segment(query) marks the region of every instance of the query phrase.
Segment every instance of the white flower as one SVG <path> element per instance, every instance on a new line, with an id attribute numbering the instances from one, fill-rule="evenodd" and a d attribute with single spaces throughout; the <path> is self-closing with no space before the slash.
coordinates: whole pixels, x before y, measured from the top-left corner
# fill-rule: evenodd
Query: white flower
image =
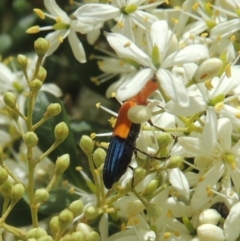
<path id="1" fill-rule="evenodd" d="M 194 154 L 194 156 L 199 156 L 206 157 L 213 160 L 209 164 L 210 166 L 204 170 L 208 171 L 204 174 L 200 174 L 199 179 L 202 180 L 198 183 L 194 193 L 191 200 L 191 205 L 194 211 L 200 210 L 207 205 L 211 205 L 210 201 L 213 199 L 212 194 L 220 189 L 218 183 L 223 174 L 228 181 L 232 180 L 235 188 L 231 187 L 231 190 L 240 190 L 240 154 L 239 152 L 240 142 L 238 142 L 232 146 L 232 126 L 230 121 L 226 118 L 222 118 L 218 120 L 218 130 L 216 138 L 218 141 L 215 145 L 215 149 L 210 152 L 206 150 L 201 147 L 201 140 L 197 138 L 191 137 L 179 137 L 178 140 L 183 147 Z M 224 195 L 220 195 L 218 201 L 223 201 L 229 203 L 228 199 L 234 199 L 236 203 L 236 198 L 230 192 L 226 193 L 222 192 Z M 226 186 L 223 182 L 223 187 Z M 232 201 L 232 206 L 234 203 Z"/>
<path id="2" fill-rule="evenodd" d="M 34 11 L 42 18 L 48 17 L 55 20 L 57 23 L 52 26 L 41 27 L 35 26 L 27 30 L 28 33 L 34 33 L 45 30 L 56 30 L 52 33 L 50 33 L 45 37 L 50 43 L 49 49 L 46 54 L 46 57 L 50 55 L 56 50 L 66 37 L 68 37 L 68 40 L 71 47 L 74 55 L 77 60 L 82 63 L 85 63 L 86 61 L 85 51 L 81 42 L 78 38 L 76 32 L 80 32 L 80 33 L 84 34 L 92 30 L 93 27 L 85 24 L 77 20 L 73 20 L 56 4 L 55 0 L 43 0 L 46 8 L 50 14 L 44 13 L 38 9 Z"/>
<path id="3" fill-rule="evenodd" d="M 135 38 L 133 29 L 135 25 L 139 26 L 145 30 L 147 25 L 148 26 L 153 22 L 159 20 L 155 16 L 144 11 L 141 10 L 145 9 L 150 8 L 161 4 L 164 1 L 159 1 L 154 3 L 148 4 L 143 5 L 143 1 L 130 0 L 126 1 L 121 0 L 117 1 L 113 1 L 109 4 L 94 3 L 86 4 L 75 11 L 74 15 L 77 19 L 86 24 L 89 24 L 93 26 L 100 25 L 106 21 L 112 19 L 118 22 L 117 24 L 112 30 L 120 33 L 134 41 Z"/>
<path id="4" fill-rule="evenodd" d="M 132 59 L 146 68 L 139 71 L 132 80 L 120 87 L 117 93 L 118 97 L 122 100 L 125 100 L 137 94 L 151 77 L 156 74 L 161 86 L 167 95 L 171 97 L 174 102 L 181 106 L 185 106 L 188 105 L 188 95 L 182 79 L 176 76 L 168 69 L 179 64 L 190 63 L 208 58 L 208 51 L 206 47 L 202 45 L 195 45 L 189 46 L 181 50 L 178 50 L 178 44 L 173 34 L 168 29 L 167 21 L 156 21 L 151 26 L 148 38 L 148 51 L 151 55 L 151 57 L 139 48 L 131 41 L 122 35 L 115 33 L 106 33 L 107 40 L 113 49 L 115 50 L 119 57 Z"/>

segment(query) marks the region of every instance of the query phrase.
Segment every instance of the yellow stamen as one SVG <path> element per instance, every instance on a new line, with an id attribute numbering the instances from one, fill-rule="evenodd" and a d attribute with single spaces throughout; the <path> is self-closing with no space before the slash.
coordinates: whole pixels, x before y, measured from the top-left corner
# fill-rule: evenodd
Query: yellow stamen
<path id="1" fill-rule="evenodd" d="M 96 137 L 96 133 L 91 133 L 90 135 L 91 139 L 94 139 Z"/>
<path id="2" fill-rule="evenodd" d="M 97 103 L 96 106 L 97 110 L 99 107 L 100 109 L 101 103 Z"/>
<path id="3" fill-rule="evenodd" d="M 164 233 L 163 237 L 164 239 L 168 239 L 171 235 L 171 233 L 169 232 L 165 232 L 167 233 Z"/>
<path id="4" fill-rule="evenodd" d="M 40 28 L 37 24 L 36 26 L 31 27 L 26 30 L 26 33 L 30 34 L 34 34 L 40 32 Z"/>
<path id="5" fill-rule="evenodd" d="M 229 64 L 227 64 L 225 70 L 226 75 L 229 79 L 231 76 L 231 65 Z"/>
<path id="6" fill-rule="evenodd" d="M 37 8 L 34 8 L 33 11 L 37 14 L 39 18 L 44 19 L 45 19 L 45 15 L 43 11 Z"/>
<path id="7" fill-rule="evenodd" d="M 62 43 L 64 39 L 61 35 L 58 39 L 59 42 Z"/>
<path id="8" fill-rule="evenodd" d="M 61 17 L 59 15 L 56 19 L 57 24 L 58 23 L 61 23 L 62 21 Z"/>
<path id="9" fill-rule="evenodd" d="M 224 103 L 222 102 L 217 103 L 214 107 L 215 111 L 217 112 L 221 111 L 224 107 Z"/>
<path id="10" fill-rule="evenodd" d="M 126 42 L 124 45 L 125 48 L 130 46 L 131 44 L 131 42 Z"/>

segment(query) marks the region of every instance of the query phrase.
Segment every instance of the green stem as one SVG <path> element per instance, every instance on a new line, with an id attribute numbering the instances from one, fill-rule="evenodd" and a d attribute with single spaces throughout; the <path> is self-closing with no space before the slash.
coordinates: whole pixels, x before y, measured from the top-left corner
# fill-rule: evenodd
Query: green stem
<path id="1" fill-rule="evenodd" d="M 9 225 L 5 223 L 2 223 L 0 226 L 4 229 L 10 233 L 11 233 L 19 239 L 24 241 L 28 240 L 27 239 L 25 235 L 25 231 L 22 230 Z"/>
<path id="2" fill-rule="evenodd" d="M 54 174 L 50 182 L 46 188 L 47 191 L 49 192 L 52 188 L 56 182 L 57 178 L 58 177 Z"/>
<path id="3" fill-rule="evenodd" d="M 43 58 L 43 56 L 38 56 L 37 63 L 36 61 L 35 69 L 32 80 L 33 80 L 37 77 L 39 70 L 40 69 Z"/>
<path id="4" fill-rule="evenodd" d="M 48 117 L 43 117 L 43 118 L 33 125 L 32 130 L 34 131 L 39 127 L 50 118 Z"/>
<path id="5" fill-rule="evenodd" d="M 6 211 L 10 202 L 10 197 L 5 197 L 7 198 L 4 198 L 3 208 L 2 213 L 2 217 L 3 215 Z"/>
<path id="6" fill-rule="evenodd" d="M 28 147 L 27 150 L 28 168 L 28 186 L 27 190 L 29 198 L 30 205 L 31 211 L 32 220 L 33 224 L 33 227 L 38 227 L 38 221 L 37 214 L 36 210 L 34 206 L 35 206 L 34 186 L 34 174 L 35 164 L 33 160 L 33 152 L 31 147 Z"/>
<path id="7" fill-rule="evenodd" d="M 39 163 L 40 162 L 45 158 L 53 151 L 54 151 L 55 148 L 60 144 L 61 144 L 61 142 L 57 142 L 55 141 L 50 148 L 39 157 L 38 156 L 38 160 L 37 158 L 34 163 L 35 163 L 35 165 Z"/>
<path id="8" fill-rule="evenodd" d="M 149 204 L 133 187 L 131 191 L 135 194 L 135 195 L 142 203 L 146 208 Z"/>
<path id="9" fill-rule="evenodd" d="M 97 202 L 97 206 L 99 207 L 101 203 L 100 200 L 100 186 L 99 179 L 96 174 L 92 158 L 92 155 L 87 155 L 88 163 L 89 163 L 89 167 L 93 177 L 95 185 L 97 186 L 96 190 Z"/>
<path id="10" fill-rule="evenodd" d="M 27 117 L 21 112 L 19 110 L 17 107 L 14 107 L 13 110 L 25 121 L 27 121 Z"/>

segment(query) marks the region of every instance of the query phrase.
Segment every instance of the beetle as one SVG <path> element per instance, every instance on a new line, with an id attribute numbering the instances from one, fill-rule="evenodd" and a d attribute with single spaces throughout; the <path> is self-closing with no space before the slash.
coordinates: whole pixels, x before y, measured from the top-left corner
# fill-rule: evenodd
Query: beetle
<path id="1" fill-rule="evenodd" d="M 147 99 L 154 91 L 158 89 L 158 85 L 155 76 L 149 80 L 140 92 L 135 96 L 124 102 L 119 111 L 118 117 L 116 122 L 107 152 L 103 170 L 103 181 L 106 188 L 109 189 L 112 187 L 115 182 L 117 182 L 126 171 L 131 161 L 135 148 L 136 139 L 137 139 L 141 128 L 141 124 L 132 123 L 128 118 L 127 114 L 129 109 L 134 106 L 139 105 L 147 105 Z"/>

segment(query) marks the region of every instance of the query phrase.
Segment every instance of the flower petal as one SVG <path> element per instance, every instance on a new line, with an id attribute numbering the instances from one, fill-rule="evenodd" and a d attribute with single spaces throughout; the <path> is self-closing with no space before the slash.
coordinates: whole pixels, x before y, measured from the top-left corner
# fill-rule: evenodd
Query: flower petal
<path id="1" fill-rule="evenodd" d="M 68 34 L 68 39 L 74 55 L 77 60 L 81 63 L 85 63 L 86 61 L 86 57 L 85 52 L 83 46 L 81 42 L 78 38 L 75 32 L 74 31 L 70 31 L 69 36 Z"/>
<path id="2" fill-rule="evenodd" d="M 151 58 L 140 49 L 131 41 L 127 38 L 120 34 L 116 33 L 106 33 L 106 36 L 108 41 L 110 45 L 116 52 L 119 57 L 124 58 L 128 58 L 134 60 L 138 63 L 146 67 L 151 67 L 154 69 L 155 67 L 153 66 Z"/>
<path id="3" fill-rule="evenodd" d="M 173 101 L 177 103 L 181 106 L 188 106 L 189 102 L 189 100 L 186 88 L 181 79 L 175 76 L 169 71 L 165 69 L 160 68 L 157 72 L 157 77 L 159 81 L 161 86 L 164 90 L 167 95 L 170 96 Z"/>

